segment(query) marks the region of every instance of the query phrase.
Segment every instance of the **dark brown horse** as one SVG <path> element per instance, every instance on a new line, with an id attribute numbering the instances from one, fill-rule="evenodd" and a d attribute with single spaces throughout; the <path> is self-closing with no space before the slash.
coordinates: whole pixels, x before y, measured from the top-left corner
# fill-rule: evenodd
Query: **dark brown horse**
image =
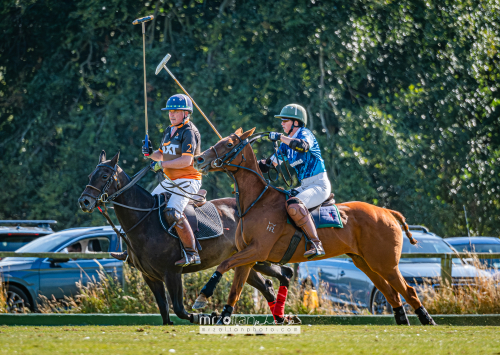
<path id="1" fill-rule="evenodd" d="M 181 254 L 179 242 L 164 231 L 160 224 L 158 213 L 152 213 L 142 220 L 146 216 L 147 212 L 126 208 L 117 204 L 114 209 L 119 222 L 124 231 L 128 231 L 140 221 L 136 228 L 126 234 L 130 243 L 129 252 L 133 258 L 135 266 L 141 271 L 146 282 L 151 289 L 156 299 L 164 324 L 174 324 L 170 321 L 168 301 L 165 292 L 164 283 L 172 300 L 174 311 L 178 317 L 192 321 L 197 319 L 184 310 L 183 300 L 182 273 L 192 273 L 215 266 L 236 252 L 235 235 L 237 225 L 239 220 L 237 216 L 235 198 L 224 198 L 211 201 L 218 210 L 224 229 L 224 234 L 219 237 L 200 241 L 202 248 L 200 255 L 202 261 L 200 265 L 192 265 L 184 268 L 174 265 L 174 261 L 178 259 Z M 98 165 L 90 177 L 90 181 L 80 197 L 79 202 L 81 209 L 85 212 L 91 213 L 96 207 L 100 193 L 105 192 L 110 196 L 130 183 L 131 179 L 118 165 L 119 152 L 110 160 L 106 160 L 106 155 L 104 151 L 100 155 Z M 270 280 L 265 280 L 258 272 L 277 278 L 281 283 L 289 281 L 293 274 L 292 268 L 266 264 L 268 265 L 257 265 L 249 272 L 248 283 L 260 291 L 268 302 L 274 302 L 276 297 Z M 148 191 L 135 184 L 114 200 L 120 204 L 141 209 L 151 209 L 155 204 L 155 199 Z"/>
<path id="2" fill-rule="evenodd" d="M 225 171 L 235 179 L 235 188 L 239 190 L 240 211 L 250 209 L 241 221 L 236 236 L 236 242 L 239 252 L 230 257 L 218 266 L 215 279 L 231 269 L 235 269 L 234 278 L 228 302 L 221 316 L 229 317 L 240 295 L 243 286 L 256 262 L 268 261 L 273 262 L 280 261 L 288 247 L 295 230 L 294 226 L 287 224 L 286 193 L 270 187 L 261 195 L 268 183 L 262 176 L 254 152 L 247 139 L 253 134 L 254 129 L 243 133 L 241 128 L 234 133 L 218 142 L 215 146 L 195 157 L 195 168 L 204 173 L 215 171 Z M 325 258 L 346 254 L 350 256 L 356 266 L 364 272 L 384 295 L 395 311 L 397 324 L 408 324 L 399 294 L 413 307 L 423 324 L 435 324 L 421 303 L 413 287 L 409 286 L 401 274 L 398 267 L 403 243 L 403 237 L 400 223 L 405 228 L 406 234 L 413 244 L 418 243 L 411 236 L 403 216 L 398 212 L 382 208 L 362 202 L 350 202 L 337 205 L 347 222 L 343 229 L 325 228 L 317 231 L 326 253 Z M 198 298 L 197 303 L 202 304 L 206 301 L 206 297 L 211 295 L 217 284 L 212 277 Z M 309 261 L 303 256 L 305 242 L 303 238 L 289 262 L 293 263 Z M 267 228 L 270 224 L 275 228 Z"/>

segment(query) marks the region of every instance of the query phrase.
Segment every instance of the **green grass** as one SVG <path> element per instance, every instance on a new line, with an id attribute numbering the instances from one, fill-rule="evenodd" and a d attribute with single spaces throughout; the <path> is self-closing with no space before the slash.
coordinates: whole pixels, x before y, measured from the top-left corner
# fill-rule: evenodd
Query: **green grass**
<path id="1" fill-rule="evenodd" d="M 198 334 L 198 326 L 149 327 L 125 326 L 50 327 L 16 327 L 0 326 L 0 354 L 134 354 L 172 354 L 174 349 L 176 354 L 300 354 L 404 354 L 500 354 L 500 327 L 456 327 L 448 326 L 428 327 L 416 326 L 408 327 L 386 326 L 302 326 L 302 334 L 298 335 L 234 336 Z"/>

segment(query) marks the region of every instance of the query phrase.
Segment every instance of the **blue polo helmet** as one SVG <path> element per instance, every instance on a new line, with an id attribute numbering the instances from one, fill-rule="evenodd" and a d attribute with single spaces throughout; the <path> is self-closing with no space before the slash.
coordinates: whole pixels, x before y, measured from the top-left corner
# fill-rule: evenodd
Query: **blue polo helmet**
<path id="1" fill-rule="evenodd" d="M 193 112 L 193 104 L 191 100 L 187 95 L 181 94 L 177 94 L 170 97 L 167 102 L 166 107 L 161 109 L 163 111 L 176 110 L 180 110 L 187 111 L 191 113 Z"/>

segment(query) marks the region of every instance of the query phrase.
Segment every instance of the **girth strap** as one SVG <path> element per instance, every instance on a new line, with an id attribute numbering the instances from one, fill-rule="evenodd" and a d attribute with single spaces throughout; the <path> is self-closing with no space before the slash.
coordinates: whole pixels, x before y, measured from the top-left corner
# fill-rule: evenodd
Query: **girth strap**
<path id="1" fill-rule="evenodd" d="M 287 250 L 286 251 L 282 258 L 278 263 L 278 264 L 283 265 L 289 262 L 289 261 L 293 256 L 297 248 L 297 247 L 301 240 L 303 236 L 303 232 L 297 229 L 296 228 L 294 235 L 293 235 Z"/>

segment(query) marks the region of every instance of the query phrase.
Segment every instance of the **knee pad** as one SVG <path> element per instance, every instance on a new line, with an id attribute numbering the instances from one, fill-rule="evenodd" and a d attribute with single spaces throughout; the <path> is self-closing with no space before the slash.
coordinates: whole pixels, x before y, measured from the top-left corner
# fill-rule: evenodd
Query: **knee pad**
<path id="1" fill-rule="evenodd" d="M 167 208 L 164 213 L 165 213 L 165 217 L 169 225 L 171 226 L 175 223 L 177 223 L 183 219 L 183 215 L 173 208 Z"/>
<path id="2" fill-rule="evenodd" d="M 293 197 L 287 200 L 287 211 L 292 218 L 296 216 L 304 217 L 309 215 L 309 211 L 301 200 L 295 197 Z"/>
<path id="3" fill-rule="evenodd" d="M 287 212 L 292 219 L 296 224 L 299 227 L 303 226 L 309 219 L 309 211 L 301 200 L 295 197 L 291 197 L 287 202 Z"/>

